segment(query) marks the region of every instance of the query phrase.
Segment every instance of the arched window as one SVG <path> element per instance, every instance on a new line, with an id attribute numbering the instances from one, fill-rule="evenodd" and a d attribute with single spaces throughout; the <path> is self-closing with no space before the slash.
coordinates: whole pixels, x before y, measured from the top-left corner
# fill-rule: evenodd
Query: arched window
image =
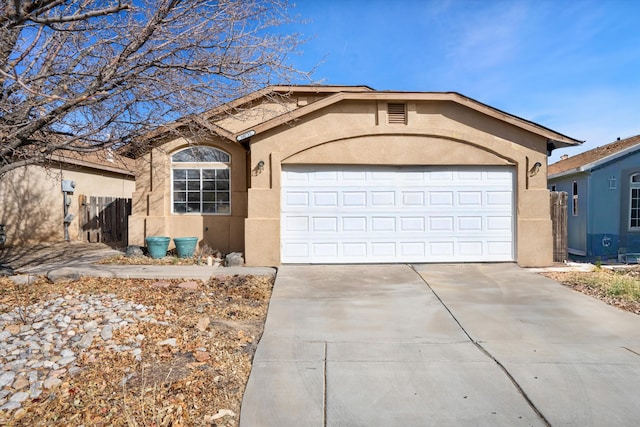
<path id="1" fill-rule="evenodd" d="M 630 176 L 630 217 L 629 228 L 632 229 L 640 229 L 640 173 L 637 173 Z"/>
<path id="2" fill-rule="evenodd" d="M 192 146 L 176 152 L 171 156 L 172 170 L 172 212 L 179 214 L 189 213 L 210 214 L 230 214 L 231 210 L 230 201 L 230 154 L 213 147 L 205 146 Z"/>

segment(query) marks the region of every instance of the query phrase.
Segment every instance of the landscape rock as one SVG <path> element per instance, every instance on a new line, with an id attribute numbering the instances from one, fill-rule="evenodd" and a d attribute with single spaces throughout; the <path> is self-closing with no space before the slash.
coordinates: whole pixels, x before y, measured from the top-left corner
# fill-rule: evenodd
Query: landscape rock
<path id="1" fill-rule="evenodd" d="M 183 289 L 193 290 L 197 290 L 198 288 L 198 283 L 195 281 L 189 281 L 181 283 L 177 286 Z"/>
<path id="2" fill-rule="evenodd" d="M 10 276 L 14 275 L 14 269 L 8 265 L 6 265 L 0 264 L 0 276 Z"/>
<path id="3" fill-rule="evenodd" d="M 167 288 L 171 286 L 171 283 L 164 281 L 159 281 L 151 284 L 151 287 L 160 288 Z"/>
<path id="4" fill-rule="evenodd" d="M 214 421 L 224 417 L 226 416 L 235 417 L 236 414 L 231 410 L 229 409 L 220 409 L 216 414 L 212 416 L 212 418 Z"/>
<path id="5" fill-rule="evenodd" d="M 51 389 L 56 387 L 62 383 L 62 380 L 56 377 L 49 377 L 44 381 L 43 385 L 45 389 Z"/>
<path id="6" fill-rule="evenodd" d="M 158 346 L 169 345 L 167 346 L 176 347 L 177 345 L 177 340 L 174 338 L 171 338 L 164 340 L 157 343 Z"/>
<path id="7" fill-rule="evenodd" d="M 21 390 L 29 386 L 30 385 L 29 381 L 26 377 L 22 376 L 18 376 L 14 382 L 12 387 L 16 390 Z"/>
<path id="8" fill-rule="evenodd" d="M 133 245 L 129 245 L 131 246 L 127 246 L 125 256 L 128 257 L 140 257 L 144 256 L 144 252 L 140 246 Z"/>
<path id="9" fill-rule="evenodd" d="M 195 351 L 194 355 L 195 359 L 199 362 L 203 362 L 209 360 L 211 357 L 208 352 L 204 351 Z"/>
<path id="10" fill-rule="evenodd" d="M 109 324 L 104 326 L 100 334 L 102 339 L 106 341 L 111 339 L 113 334 L 113 326 Z"/>
<path id="11" fill-rule="evenodd" d="M 239 266 L 243 266 L 244 265 L 244 261 L 243 254 L 239 252 L 233 252 L 226 255 L 224 263 L 225 267 Z"/>
<path id="12" fill-rule="evenodd" d="M 13 383 L 16 376 L 16 373 L 12 371 L 7 371 L 9 372 L 3 372 L 0 376 L 0 388 L 5 388 L 3 387 L 9 386 Z"/>
<path id="13" fill-rule="evenodd" d="M 196 325 L 196 328 L 201 331 L 204 332 L 208 327 L 210 323 L 210 320 L 208 316 L 204 316 L 199 319 Z"/>
<path id="14" fill-rule="evenodd" d="M 9 276 L 9 280 L 11 280 L 14 284 L 19 285 L 29 285 L 34 283 L 37 279 L 35 276 L 29 275 L 11 275 L 13 276 Z"/>
<path id="15" fill-rule="evenodd" d="M 29 397 L 29 393 L 25 392 L 20 392 L 13 394 L 13 396 L 8 400 L 11 402 L 18 402 L 20 403 L 27 399 Z"/>
<path id="16" fill-rule="evenodd" d="M 47 273 L 47 278 L 50 282 L 55 283 L 68 283 L 80 280 L 80 274 L 74 270 L 69 268 L 60 268 L 62 269 L 53 270 Z"/>
<path id="17" fill-rule="evenodd" d="M 87 295 L 72 291 L 71 293 L 0 314 L 0 406 L 0 411 L 20 410 L 24 399 L 37 399 L 44 390 L 57 387 L 64 381 L 63 377 L 75 375 L 83 369 L 78 364 L 79 354 L 87 354 L 87 360 L 91 360 L 92 352 L 91 346 L 99 333 L 105 341 L 111 340 L 114 330 L 141 321 L 155 322 L 153 315 L 147 314 L 147 306 L 119 300 L 112 294 Z M 144 335 L 140 334 L 132 346 L 119 346 L 113 349 L 111 344 L 107 344 L 107 349 L 115 351 L 131 351 L 136 359 L 141 361 L 141 343 L 144 339 Z"/>

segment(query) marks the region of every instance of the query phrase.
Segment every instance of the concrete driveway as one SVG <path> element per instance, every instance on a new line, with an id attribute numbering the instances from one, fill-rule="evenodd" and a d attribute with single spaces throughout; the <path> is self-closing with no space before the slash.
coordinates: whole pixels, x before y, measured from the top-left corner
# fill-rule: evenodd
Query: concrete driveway
<path id="1" fill-rule="evenodd" d="M 572 426 L 637 425 L 640 413 L 640 317 L 606 305 L 512 264 L 451 265 L 282 266 L 278 273 L 263 337 L 260 341 L 243 401 L 240 426 Z"/>

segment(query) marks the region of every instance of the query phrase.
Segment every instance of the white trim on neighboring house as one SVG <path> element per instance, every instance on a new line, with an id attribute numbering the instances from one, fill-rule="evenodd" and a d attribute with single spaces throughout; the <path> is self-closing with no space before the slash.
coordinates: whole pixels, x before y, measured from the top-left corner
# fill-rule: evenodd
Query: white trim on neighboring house
<path id="1" fill-rule="evenodd" d="M 598 166 L 624 156 L 640 149 L 640 143 L 632 146 L 587 164 L 579 167 L 554 174 L 548 176 L 548 180 L 559 178 L 577 173 L 590 171 Z"/>

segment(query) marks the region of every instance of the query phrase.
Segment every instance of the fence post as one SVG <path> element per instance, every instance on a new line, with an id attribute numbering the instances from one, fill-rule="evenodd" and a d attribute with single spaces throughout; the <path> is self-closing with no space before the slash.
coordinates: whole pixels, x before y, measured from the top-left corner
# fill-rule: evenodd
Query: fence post
<path id="1" fill-rule="evenodd" d="M 568 192 L 550 192 L 550 204 L 553 235 L 553 262 L 565 262 L 568 258 L 568 237 L 567 216 L 568 208 L 567 204 L 568 200 Z"/>

